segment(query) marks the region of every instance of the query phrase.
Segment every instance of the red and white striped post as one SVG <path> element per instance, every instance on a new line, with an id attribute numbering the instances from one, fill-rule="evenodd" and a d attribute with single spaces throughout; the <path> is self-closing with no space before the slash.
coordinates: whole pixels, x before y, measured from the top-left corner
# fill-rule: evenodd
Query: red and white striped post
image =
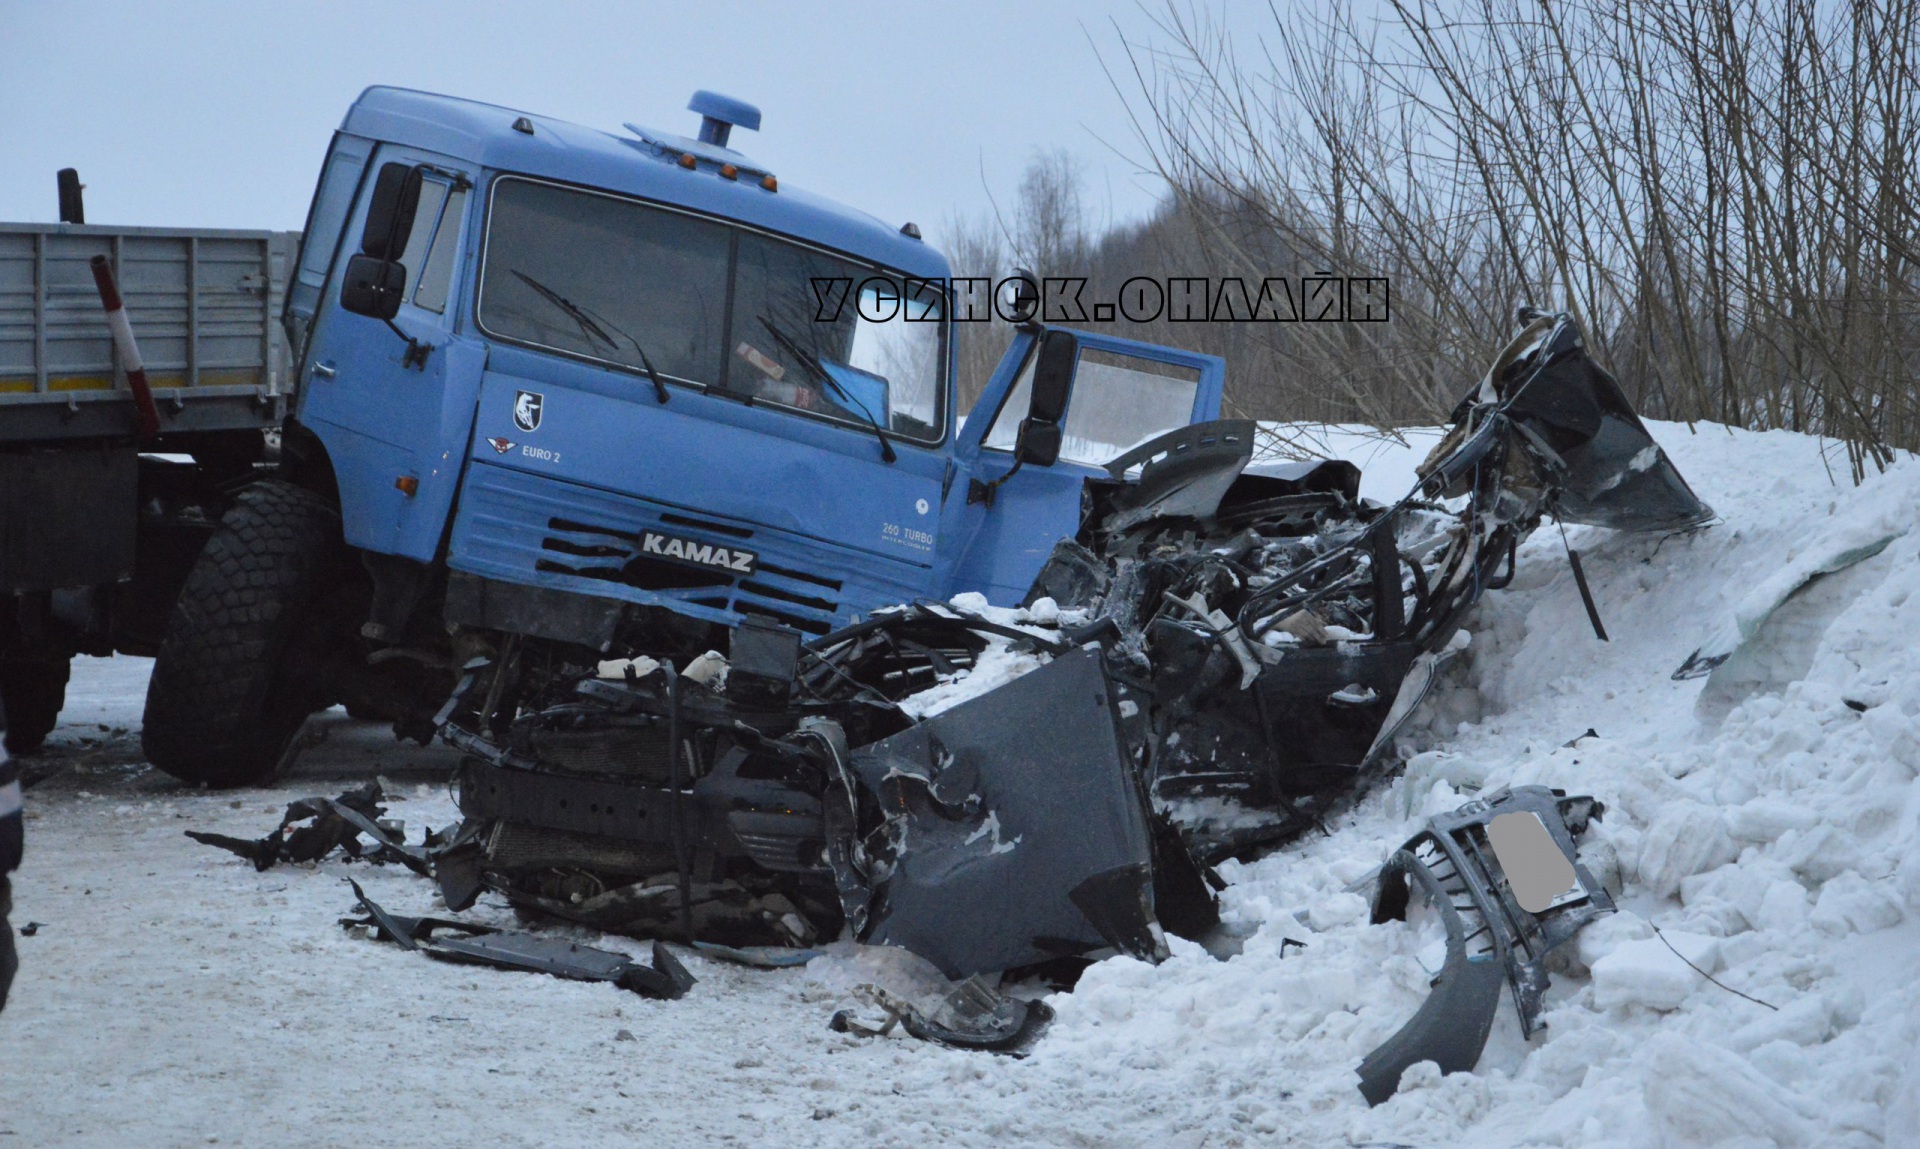
<path id="1" fill-rule="evenodd" d="M 97 254 L 89 262 L 106 314 L 107 321 L 134 399 L 137 429 L 142 438 L 152 438 L 160 431 L 160 421 L 136 342 L 107 256 Z"/>

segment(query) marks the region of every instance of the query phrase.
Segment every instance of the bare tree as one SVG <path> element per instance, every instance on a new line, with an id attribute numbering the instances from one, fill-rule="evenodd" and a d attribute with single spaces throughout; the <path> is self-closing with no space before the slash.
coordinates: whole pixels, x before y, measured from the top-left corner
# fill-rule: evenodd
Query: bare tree
<path id="1" fill-rule="evenodd" d="M 1605 4 L 1551 0 L 1393 0 L 1364 19 L 1349 5 L 1273 12 L 1273 29 L 1253 42 L 1231 39 L 1205 9 L 1174 1 L 1157 15 L 1152 36 L 1120 43 L 1109 68 L 1129 101 L 1140 137 L 1175 198 L 1148 230 L 1186 239 L 1191 274 L 1388 276 L 1393 316 L 1388 324 L 1253 323 L 1240 335 L 1170 329 L 1163 334 L 1191 345 L 1241 342 L 1230 395 L 1241 408 L 1270 417 L 1357 420 L 1380 425 L 1434 420 L 1503 341 L 1520 304 L 1571 310 L 1644 411 L 1657 416 L 1805 430 L 1847 440 L 1856 475 L 1920 444 L 1920 38 L 1920 0 L 1612 0 Z"/>
<path id="2" fill-rule="evenodd" d="M 956 299 L 956 307 L 971 307 L 976 313 L 984 310 L 990 318 L 983 321 L 964 321 L 953 324 L 954 336 L 957 341 L 959 406 L 963 413 L 970 410 L 1006 349 L 1010 334 L 1003 324 L 990 320 L 992 302 L 989 291 L 984 298 L 978 292 Z M 947 222 L 940 237 L 956 280 L 983 279 L 997 282 L 1006 272 L 1008 261 L 1002 231 L 993 220 L 954 218 Z"/>
<path id="3" fill-rule="evenodd" d="M 1073 275 L 1085 266 L 1090 247 L 1087 211 L 1084 203 L 1082 167 L 1064 148 L 1037 153 L 1024 170 L 1008 224 L 1010 249 L 1015 264 L 1041 277 Z"/>

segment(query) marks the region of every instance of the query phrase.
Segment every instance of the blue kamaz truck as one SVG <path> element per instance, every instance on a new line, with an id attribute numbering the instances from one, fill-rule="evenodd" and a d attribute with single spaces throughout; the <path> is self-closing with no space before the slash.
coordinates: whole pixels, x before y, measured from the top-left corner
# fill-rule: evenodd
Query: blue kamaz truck
<path id="1" fill-rule="evenodd" d="M 329 148 L 287 288 L 284 318 L 296 395 L 282 427 L 278 465 L 238 495 L 186 580 L 158 653 L 145 716 L 144 744 L 153 763 L 184 779 L 230 786 L 270 777 L 306 716 L 337 702 L 425 739 L 461 667 L 477 657 L 516 667 L 642 656 L 678 661 L 727 644 L 741 623 L 817 637 L 887 605 L 978 590 L 997 605 L 1018 602 L 1058 540 L 1077 530 L 1086 481 L 1136 442 L 1218 414 L 1224 369 L 1218 358 L 1026 321 L 971 412 L 955 411 L 956 324 L 977 317 L 956 305 L 948 261 L 909 224 L 897 227 L 799 189 L 730 145 L 734 129 L 759 130 L 759 110 L 715 93 L 696 93 L 697 139 L 635 126 L 615 134 L 445 96 L 378 86 L 356 100 Z"/>

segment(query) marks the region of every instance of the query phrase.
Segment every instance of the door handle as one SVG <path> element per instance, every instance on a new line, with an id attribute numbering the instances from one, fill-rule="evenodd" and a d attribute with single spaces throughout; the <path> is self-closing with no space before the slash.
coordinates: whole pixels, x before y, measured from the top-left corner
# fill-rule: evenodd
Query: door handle
<path id="1" fill-rule="evenodd" d="M 325 362 L 316 362 L 312 368 L 312 376 L 329 379 L 336 377 L 338 371 L 332 364 Z"/>

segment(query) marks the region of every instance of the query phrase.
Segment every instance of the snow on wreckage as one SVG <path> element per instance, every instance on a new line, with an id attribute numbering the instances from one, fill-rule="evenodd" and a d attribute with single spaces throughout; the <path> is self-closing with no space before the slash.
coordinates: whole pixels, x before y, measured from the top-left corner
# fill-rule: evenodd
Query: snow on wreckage
<path id="1" fill-rule="evenodd" d="M 524 911 L 639 937 L 686 939 L 712 952 L 770 965 L 836 936 L 907 950 L 959 984 L 944 1001 L 916 1004 L 879 989 L 867 998 L 914 1033 L 962 1046 L 1015 1050 L 1033 1039 L 1045 1007 L 1000 996 L 981 976 L 1026 971 L 1062 976 L 1110 952 L 1156 961 L 1167 956 L 1166 932 L 1221 946 L 1212 862 L 1285 843 L 1355 796 L 1388 767 L 1386 749 L 1465 636 L 1460 625 L 1480 595 L 1511 580 L 1516 545 L 1544 518 L 1653 532 L 1693 528 L 1712 518 L 1645 431 L 1615 382 L 1589 358 L 1569 317 L 1524 312 L 1521 331 L 1455 411 L 1450 431 L 1420 468 L 1421 486 L 1391 507 L 1358 499 L 1358 469 L 1338 460 L 1249 474 L 1254 425 L 1230 420 L 1183 428 L 1125 453 L 1088 487 L 1078 536 L 1060 541 L 1019 610 L 993 609 L 977 596 L 899 606 L 815 639 L 751 618 L 735 632 L 730 659 L 475 658 L 439 716 L 440 736 L 466 754 L 457 781 L 464 824 L 414 847 L 392 839 L 363 795 L 296 805 L 288 820 L 334 818 L 333 840 L 212 841 L 265 865 L 371 837 L 375 854 L 433 876 L 454 912 L 490 888 Z M 1460 1071 L 1478 1060 L 1505 980 L 1528 1033 L 1538 1024 L 1546 953 L 1613 905 L 1577 856 L 1577 841 L 1601 804 L 1534 786 L 1486 796 L 1433 822 L 1383 867 L 1373 901 L 1374 920 L 1431 918 L 1445 934 L 1446 958 L 1426 1007 L 1360 1065 L 1363 1093 L 1377 1104 L 1419 1060 Z M 362 897 L 369 927 L 440 956 L 545 969 L 517 936 L 453 953 L 430 935 L 458 923 L 394 918 Z M 690 983 L 662 946 L 651 969 L 602 971 L 575 949 L 589 976 L 675 997 Z"/>

